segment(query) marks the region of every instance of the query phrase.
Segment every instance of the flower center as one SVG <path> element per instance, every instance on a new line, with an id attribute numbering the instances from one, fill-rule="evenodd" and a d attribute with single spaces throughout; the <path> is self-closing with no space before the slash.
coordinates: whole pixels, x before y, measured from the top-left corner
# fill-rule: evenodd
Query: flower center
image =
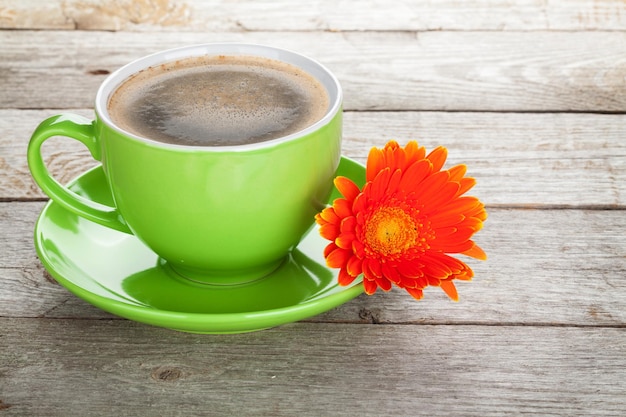
<path id="1" fill-rule="evenodd" d="M 417 243 L 419 237 L 418 228 L 412 217 L 402 209 L 397 207 L 380 207 L 370 218 L 365 226 L 365 235 L 366 241 L 371 250 L 383 256 L 387 256 L 405 252 Z"/>

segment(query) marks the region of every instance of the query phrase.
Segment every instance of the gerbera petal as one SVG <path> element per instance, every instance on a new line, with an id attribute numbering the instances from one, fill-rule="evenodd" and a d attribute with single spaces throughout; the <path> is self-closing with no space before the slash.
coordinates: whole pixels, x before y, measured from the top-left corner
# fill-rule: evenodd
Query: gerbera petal
<path id="1" fill-rule="evenodd" d="M 335 249 L 326 256 L 326 262 L 328 267 L 335 268 L 343 268 L 347 263 L 349 259 L 352 254 L 352 252 L 338 247 Z"/>
<path id="2" fill-rule="evenodd" d="M 419 300 L 423 298 L 423 291 L 422 289 L 414 288 L 406 288 L 406 290 L 414 299 Z"/>
<path id="3" fill-rule="evenodd" d="M 349 202 L 353 202 L 360 192 L 361 192 L 359 188 L 353 181 L 348 178 L 341 176 L 335 177 L 334 183 L 339 191 Z"/>
<path id="4" fill-rule="evenodd" d="M 404 148 L 400 147 L 395 141 L 390 143 L 393 146 L 385 146 L 384 152 L 387 166 L 391 169 L 392 173 L 398 169 L 402 170 L 406 165 L 406 154 Z"/>
<path id="5" fill-rule="evenodd" d="M 456 288 L 454 284 L 451 280 L 445 280 L 440 282 L 440 288 L 447 294 L 450 299 L 456 302 L 460 301 L 459 300 L 458 294 Z"/>
<path id="6" fill-rule="evenodd" d="M 365 254 L 365 248 L 364 244 L 357 239 L 355 239 L 352 243 L 352 250 L 354 254 L 360 258 L 364 258 Z"/>
<path id="7" fill-rule="evenodd" d="M 446 211 L 442 211 L 435 214 L 429 215 L 428 219 L 431 224 L 433 229 L 439 229 L 456 226 L 466 219 L 465 214 Z"/>
<path id="8" fill-rule="evenodd" d="M 340 248 L 345 250 L 349 250 L 352 248 L 352 244 L 356 237 L 353 233 L 342 233 L 338 236 L 337 236 L 335 240 L 334 239 L 336 245 Z"/>
<path id="9" fill-rule="evenodd" d="M 441 253 L 432 253 L 428 255 L 436 260 L 435 261 L 446 265 L 449 270 L 451 274 L 458 274 L 469 267 L 462 261 L 454 257 Z"/>
<path id="10" fill-rule="evenodd" d="M 468 281 L 472 280 L 472 279 L 474 275 L 473 270 L 468 266 L 465 267 L 467 268 L 454 276 L 455 279 Z"/>
<path id="11" fill-rule="evenodd" d="M 380 264 L 377 260 L 371 259 L 365 259 L 362 264 L 363 272 L 364 274 L 372 279 L 376 277 L 382 277 L 382 269 Z"/>
<path id="12" fill-rule="evenodd" d="M 433 172 L 440 171 L 444 164 L 447 158 L 447 150 L 444 146 L 440 146 L 431 151 L 430 153 L 426 158 L 432 162 L 433 166 Z"/>
<path id="13" fill-rule="evenodd" d="M 434 229 L 433 227 L 433 230 L 435 234 L 435 239 L 440 242 L 442 241 L 446 241 L 450 239 L 454 239 L 454 237 L 458 229 L 456 226 L 448 226 L 450 227 L 445 227 Z M 429 241 L 429 243 L 433 243 L 431 242 Z"/>
<path id="14" fill-rule="evenodd" d="M 384 277 L 380 277 L 382 278 L 376 278 L 375 281 L 379 288 L 380 287 L 383 291 L 387 292 L 391 290 L 392 286 L 392 282 L 386 278 Z"/>
<path id="15" fill-rule="evenodd" d="M 475 218 L 481 221 L 485 221 L 486 220 L 488 216 L 483 204 L 479 201 L 476 199 L 477 200 L 477 204 L 475 205 L 473 209 L 469 210 L 466 214 L 467 217 Z"/>
<path id="16" fill-rule="evenodd" d="M 483 226 L 483 222 L 479 219 L 473 217 L 471 218 L 466 218 L 459 222 L 457 226 L 460 229 L 471 229 L 473 233 L 475 233 L 481 230 Z"/>
<path id="17" fill-rule="evenodd" d="M 438 280 L 445 279 L 453 272 L 446 264 L 439 261 L 433 257 L 429 257 L 429 259 L 424 261 L 425 264 L 424 269 L 425 276 L 428 278 L 430 284 L 432 285 L 432 279 Z"/>
<path id="18" fill-rule="evenodd" d="M 461 242 L 455 244 L 451 242 L 445 242 L 440 246 L 433 242 L 431 245 L 431 249 L 436 250 L 447 253 L 462 253 L 466 251 L 471 249 L 474 243 L 470 241 L 465 241 Z"/>
<path id="19" fill-rule="evenodd" d="M 352 276 L 356 277 L 362 273 L 362 259 L 361 259 L 356 256 L 351 256 L 346 265 L 346 269 L 348 273 Z"/>
<path id="20" fill-rule="evenodd" d="M 416 162 L 425 158 L 426 153 L 424 147 L 420 147 L 416 141 L 409 141 L 405 147 L 406 161 L 407 167 Z"/>
<path id="21" fill-rule="evenodd" d="M 464 176 L 467 170 L 467 169 L 466 165 L 462 164 L 460 164 L 448 169 L 448 171 L 450 175 L 450 180 L 453 181 L 460 181 Z"/>
<path id="22" fill-rule="evenodd" d="M 469 240 L 476 231 L 478 227 L 478 229 L 482 228 L 482 223 L 475 225 L 470 225 L 466 226 L 464 225 L 459 225 L 458 229 L 454 236 L 455 240 L 458 242 L 463 242 Z"/>
<path id="23" fill-rule="evenodd" d="M 467 205 L 463 208 L 465 208 L 464 213 L 467 217 L 474 217 L 481 218 L 482 220 L 486 219 L 486 213 L 484 208 L 484 204 L 479 200 L 475 197 L 468 196 L 464 197 L 460 197 L 456 200 L 467 200 Z M 474 204 L 470 205 L 471 201 Z"/>
<path id="24" fill-rule="evenodd" d="M 457 230 L 450 234 L 445 235 L 443 234 L 440 235 L 437 230 L 435 239 L 430 242 L 431 248 L 434 250 L 439 250 L 443 252 L 451 252 L 447 249 L 450 247 L 454 247 L 465 244 L 471 237 L 474 233 L 473 229 L 465 227 L 461 228 L 456 228 Z M 444 232 L 448 229 L 444 229 L 443 228 Z M 468 248 L 463 250 L 470 249 Z"/>
<path id="25" fill-rule="evenodd" d="M 325 258 L 329 256 L 328 255 L 336 249 L 337 249 L 337 245 L 333 241 L 326 246 L 324 250 L 324 256 Z"/>
<path id="26" fill-rule="evenodd" d="M 440 191 L 445 183 L 449 180 L 449 176 L 448 172 L 444 171 L 440 171 L 432 174 L 423 180 L 420 184 L 416 191 L 415 199 L 416 198 L 421 201 L 426 205 L 432 208 L 428 211 L 430 212 L 434 210 L 431 209 L 437 207 L 430 205 L 430 200 L 434 198 Z"/>
<path id="27" fill-rule="evenodd" d="M 364 279 L 363 282 L 365 293 L 369 295 L 373 295 L 378 287 L 375 281 L 373 280 L 368 279 Z"/>
<path id="28" fill-rule="evenodd" d="M 397 268 L 399 273 L 403 276 L 414 279 L 420 277 L 424 276 L 423 268 L 423 264 L 417 261 L 406 261 L 398 264 Z"/>
<path id="29" fill-rule="evenodd" d="M 438 263 L 441 265 L 445 265 L 448 273 L 448 277 L 442 279 L 450 279 L 471 280 L 474 274 L 472 269 L 466 264 L 462 261 L 456 258 L 449 256 L 445 254 L 430 254 L 431 261 L 434 263 Z"/>
<path id="30" fill-rule="evenodd" d="M 400 276 L 398 272 L 395 267 L 394 267 L 388 264 L 390 263 L 386 263 L 382 264 L 382 278 L 384 278 L 394 283 L 399 283 L 400 281 Z"/>
<path id="31" fill-rule="evenodd" d="M 392 174 L 389 180 L 389 182 L 387 186 L 387 194 L 389 195 L 393 195 L 398 191 L 402 176 L 403 171 L 401 170 L 403 169 L 396 169 Z"/>
<path id="32" fill-rule="evenodd" d="M 433 211 L 437 210 L 440 206 L 450 201 L 455 198 L 460 187 L 459 183 L 453 182 L 448 182 L 442 184 L 439 188 L 438 192 L 428 199 L 426 206 L 430 208 L 430 210 L 424 212 L 424 214 L 428 214 Z"/>
<path id="33" fill-rule="evenodd" d="M 339 198 L 334 200 L 333 204 L 333 208 L 336 214 L 339 218 L 344 218 L 352 215 L 352 212 L 351 205 L 347 200 L 342 198 Z"/>
<path id="34" fill-rule="evenodd" d="M 367 159 L 366 172 L 366 181 L 369 182 L 373 180 L 380 171 L 386 167 L 385 159 L 383 151 L 377 148 L 373 147 L 370 151 Z"/>
<path id="35" fill-rule="evenodd" d="M 386 159 L 387 157 L 386 162 L 389 166 L 391 164 L 394 157 L 394 153 L 397 152 L 403 152 L 403 148 L 394 140 L 389 140 L 385 145 L 383 149 L 383 154 L 384 152 Z"/>
<path id="36" fill-rule="evenodd" d="M 350 216 L 343 219 L 342 220 L 339 226 L 341 232 L 344 233 L 353 232 L 355 231 L 356 223 L 357 225 L 356 217 L 352 216 Z"/>
<path id="37" fill-rule="evenodd" d="M 366 187 L 364 187 L 363 192 L 358 195 L 355 199 L 353 203 L 352 209 L 353 213 L 359 213 L 363 211 L 367 206 L 367 195 L 365 189 L 369 189 L 369 188 L 366 183 Z"/>
<path id="38" fill-rule="evenodd" d="M 439 286 L 442 279 L 448 279 L 449 277 L 449 275 L 443 278 L 427 275 L 426 274 L 426 278 L 429 286 Z"/>
<path id="39" fill-rule="evenodd" d="M 407 168 L 404 172 L 399 187 L 407 192 L 407 193 L 413 191 L 429 174 L 431 172 L 432 166 L 431 162 L 427 160 L 421 160 L 414 163 Z"/>
<path id="40" fill-rule="evenodd" d="M 383 198 L 386 194 L 388 185 L 392 174 L 390 168 L 385 168 L 379 172 L 371 183 L 371 189 L 367 190 L 370 198 L 374 200 L 379 200 Z M 364 194 L 366 191 L 364 189 Z"/>
<path id="41" fill-rule="evenodd" d="M 338 282 L 340 286 L 345 286 L 349 285 L 353 282 L 356 277 L 356 275 L 350 275 L 346 268 L 342 268 L 339 273 L 338 276 Z"/>
<path id="42" fill-rule="evenodd" d="M 336 214 L 333 208 L 332 207 L 328 207 L 323 210 L 317 215 L 316 216 L 316 221 L 317 219 L 319 224 L 321 219 L 322 220 L 329 223 L 337 223 L 341 220 L 340 219 Z"/>
<path id="43" fill-rule="evenodd" d="M 321 236 L 328 240 L 335 240 L 339 234 L 340 232 L 339 226 L 336 224 L 330 223 L 326 223 L 322 225 L 321 225 L 319 229 L 319 232 Z"/>
<path id="44" fill-rule="evenodd" d="M 470 177 L 466 177 L 459 180 L 460 187 L 457 196 L 460 196 L 464 194 L 472 188 L 476 184 L 476 180 L 474 178 Z"/>
<path id="45" fill-rule="evenodd" d="M 462 254 L 481 260 L 487 260 L 487 256 L 485 252 L 477 245 L 474 243 L 472 247 L 468 250 L 461 252 Z"/>
<path id="46" fill-rule="evenodd" d="M 474 197 L 470 197 L 466 196 L 457 198 L 438 208 L 433 212 L 429 216 L 430 221 L 434 223 L 439 221 L 441 217 L 449 218 L 452 214 L 455 218 L 461 217 L 461 220 L 467 217 L 471 217 L 475 214 L 478 215 L 483 210 L 481 207 L 482 203 Z"/>
<path id="47" fill-rule="evenodd" d="M 428 282 L 426 278 L 422 277 L 418 278 L 414 278 L 402 277 L 401 282 L 401 284 L 397 286 L 404 289 L 411 288 L 422 289 L 428 285 Z"/>

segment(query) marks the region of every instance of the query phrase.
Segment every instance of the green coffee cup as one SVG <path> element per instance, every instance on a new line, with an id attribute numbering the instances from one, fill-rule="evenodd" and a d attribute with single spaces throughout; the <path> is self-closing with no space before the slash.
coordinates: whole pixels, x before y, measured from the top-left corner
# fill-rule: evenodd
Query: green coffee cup
<path id="1" fill-rule="evenodd" d="M 161 263 L 172 275 L 203 283 L 227 285 L 248 282 L 265 276 L 277 268 L 313 224 L 315 215 L 327 200 L 340 158 L 342 127 L 342 91 L 337 79 L 325 67 L 313 60 L 290 51 L 264 46 L 244 44 L 205 44 L 160 52 L 137 60 L 112 73 L 99 88 L 95 104 L 95 120 L 91 121 L 72 114 L 61 114 L 43 121 L 33 133 L 28 150 L 28 163 L 35 181 L 51 199 L 73 213 L 104 226 L 134 235 L 161 257 Z M 137 135 L 121 128 L 113 122 L 107 108 L 110 97 L 124 81 L 149 68 L 190 57 L 218 55 L 268 58 L 296 66 L 320 82 L 328 93 L 329 105 L 323 117 L 302 130 L 274 139 L 243 145 L 206 146 L 170 144 Z M 52 136 L 66 136 L 82 142 L 102 165 L 115 202 L 114 207 L 107 207 L 84 198 L 69 190 L 50 175 L 41 155 L 41 145 Z"/>

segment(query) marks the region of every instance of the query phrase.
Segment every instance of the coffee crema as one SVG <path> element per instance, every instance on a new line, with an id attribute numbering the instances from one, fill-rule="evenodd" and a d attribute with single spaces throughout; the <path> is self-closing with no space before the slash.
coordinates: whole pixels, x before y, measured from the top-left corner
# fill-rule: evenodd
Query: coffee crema
<path id="1" fill-rule="evenodd" d="M 290 64 L 266 58 L 247 56 L 220 56 L 192 57 L 146 69 L 128 79 L 118 87 L 109 100 L 107 110 L 114 123 L 124 130 L 142 137 L 167 143 L 192 146 L 224 146 L 249 144 L 279 138 L 303 130 L 323 118 L 329 108 L 329 97 L 323 85 L 308 73 Z"/>

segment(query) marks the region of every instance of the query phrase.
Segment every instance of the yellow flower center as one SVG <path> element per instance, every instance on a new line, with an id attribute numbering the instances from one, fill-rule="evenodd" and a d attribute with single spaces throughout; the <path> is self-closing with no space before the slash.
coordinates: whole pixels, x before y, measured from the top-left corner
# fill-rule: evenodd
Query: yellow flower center
<path id="1" fill-rule="evenodd" d="M 366 241 L 371 250 L 381 255 L 386 256 L 403 253 L 416 244 L 419 238 L 418 228 L 414 220 L 410 215 L 400 208 L 394 207 L 381 207 L 372 215 L 365 226 L 365 235 Z"/>

